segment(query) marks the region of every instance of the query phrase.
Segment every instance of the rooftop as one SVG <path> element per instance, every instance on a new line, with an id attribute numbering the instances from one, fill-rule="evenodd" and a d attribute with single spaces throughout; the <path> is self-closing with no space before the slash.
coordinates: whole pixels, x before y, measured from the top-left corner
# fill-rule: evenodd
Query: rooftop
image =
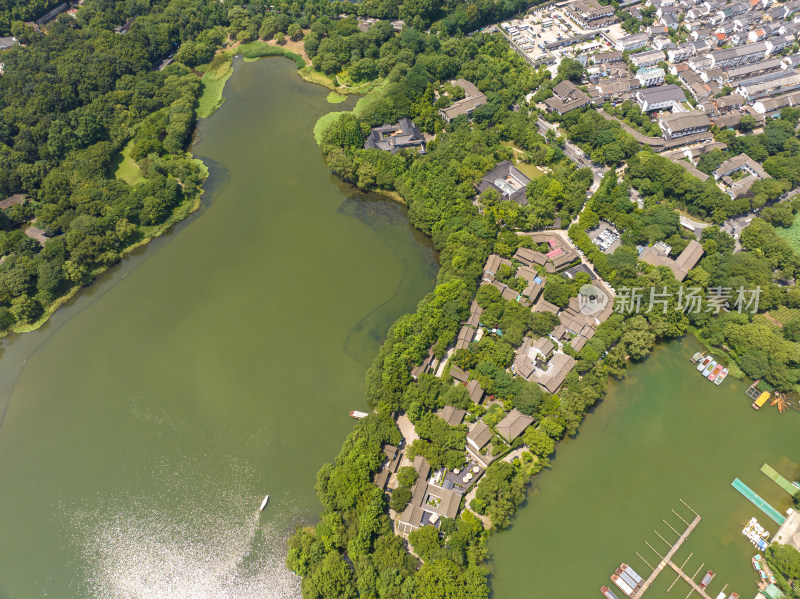
<path id="1" fill-rule="evenodd" d="M 506 441 L 511 442 L 523 432 L 535 420 L 531 417 L 523 414 L 515 408 L 495 427 L 498 434 L 503 437 Z"/>
<path id="2" fill-rule="evenodd" d="M 685 249 L 681 253 L 676 260 L 671 260 L 661 249 L 654 247 L 648 247 L 643 249 L 639 256 L 639 260 L 655 266 L 666 266 L 670 268 L 678 281 L 683 281 L 686 277 L 688 273 L 699 261 L 704 252 L 701 244 L 695 240 L 691 240 Z"/>
<path id="3" fill-rule="evenodd" d="M 451 426 L 457 426 L 461 424 L 466 414 L 466 410 L 449 405 L 447 405 L 436 413 L 436 414 Z"/>
<path id="4" fill-rule="evenodd" d="M 497 164 L 494 169 L 485 175 L 475 186 L 479 194 L 491 189 L 497 191 L 503 200 L 512 200 L 521 205 L 527 205 L 526 189 L 530 179 L 515 167 L 511 161 L 506 160 Z"/>
<path id="5" fill-rule="evenodd" d="M 396 125 L 384 125 L 380 127 L 373 128 L 367 138 L 364 144 L 364 149 L 377 149 L 394 153 L 406 148 L 417 148 L 424 153 L 424 138 L 418 127 L 409 119 L 404 117 L 400 119 Z"/>
<path id="6" fill-rule="evenodd" d="M 439 113 L 446 122 L 450 122 L 459 116 L 464 115 L 469 115 L 476 108 L 486 103 L 488 98 L 473 84 L 462 78 L 451 82 L 455 86 L 460 87 L 466 94 L 464 98 L 455 102 L 446 108 L 440 109 Z"/>

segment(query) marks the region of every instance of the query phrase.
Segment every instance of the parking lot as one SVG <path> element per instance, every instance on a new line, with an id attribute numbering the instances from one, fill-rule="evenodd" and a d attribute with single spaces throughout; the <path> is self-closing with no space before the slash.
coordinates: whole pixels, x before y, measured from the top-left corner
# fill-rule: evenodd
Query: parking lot
<path id="1" fill-rule="evenodd" d="M 611 44 L 609 40 L 614 41 L 626 35 L 618 23 L 602 29 L 584 30 L 562 11 L 549 6 L 528 14 L 524 18 L 507 21 L 500 24 L 500 28 L 508 37 L 514 46 L 532 62 L 553 64 L 553 72 L 563 57 L 575 57 L 584 53 L 611 49 Z"/>

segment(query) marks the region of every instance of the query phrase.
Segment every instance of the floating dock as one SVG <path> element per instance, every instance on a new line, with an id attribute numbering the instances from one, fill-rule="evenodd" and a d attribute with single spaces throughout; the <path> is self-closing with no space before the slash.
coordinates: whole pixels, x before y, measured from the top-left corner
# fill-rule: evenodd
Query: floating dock
<path id="1" fill-rule="evenodd" d="M 755 400 L 762 393 L 756 386 L 760 383 L 760 379 L 753 382 L 749 388 L 744 392 L 750 399 Z"/>
<path id="2" fill-rule="evenodd" d="M 763 512 L 779 525 L 782 525 L 786 519 L 783 515 L 752 490 L 744 483 L 740 479 L 736 478 L 731 485 Z"/>
<path id="3" fill-rule="evenodd" d="M 694 519 L 687 527 L 677 540 L 671 547 L 665 556 L 663 556 L 660 563 L 656 567 L 647 579 L 633 596 L 633 599 L 639 599 L 644 593 L 653 583 L 657 577 L 665 567 L 669 566 L 682 578 L 704 599 L 712 599 L 692 578 L 685 574 L 681 568 L 674 564 L 671 560 L 674 555 L 680 548 L 701 520 L 700 516 L 696 515 Z"/>
<path id="4" fill-rule="evenodd" d="M 766 463 L 761 467 L 761 471 L 783 489 L 793 497 L 797 496 L 800 492 L 800 488 L 790 482 Z"/>
<path id="5" fill-rule="evenodd" d="M 663 555 L 647 541 L 644 542 L 661 560 L 654 568 L 639 552 L 635 553 L 652 571 L 646 580 L 642 581 L 640 576 L 624 563 L 620 566 L 640 584 L 633 594 L 629 595 L 632 599 L 641 599 L 644 594 L 653 583 L 660 573 L 666 569 L 674 570 L 677 575 L 669 587 L 668 591 L 681 579 L 687 583 L 691 589 L 684 599 L 689 599 L 692 594 L 696 593 L 703 599 L 712 599 L 704 585 L 710 583 L 709 574 L 713 579 L 713 575 L 709 569 L 704 580 L 698 583 L 695 579 L 705 565 L 701 563 L 694 575 L 689 575 L 683 570 L 693 553 L 688 556 L 680 566 L 674 563 L 672 559 L 702 519 L 700 515 L 681 499 L 681 503 L 695 515 L 690 523 L 673 509 L 672 513 L 686 526 L 682 533 L 663 518 L 662 522 L 679 538 L 673 542 L 668 541 L 657 530 L 653 531 L 668 548 L 667 552 Z M 725 585 L 722 590 L 723 593 L 728 586 Z"/>

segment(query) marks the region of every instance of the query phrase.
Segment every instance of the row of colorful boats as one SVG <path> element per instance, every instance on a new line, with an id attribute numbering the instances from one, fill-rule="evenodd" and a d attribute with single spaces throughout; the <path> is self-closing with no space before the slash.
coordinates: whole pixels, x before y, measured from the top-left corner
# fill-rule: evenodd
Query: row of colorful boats
<path id="1" fill-rule="evenodd" d="M 770 536 L 770 533 L 762 527 L 754 516 L 748 523 L 742 531 L 742 534 L 750 540 L 760 551 L 764 551 L 768 546 L 767 540 Z"/>
<path id="2" fill-rule="evenodd" d="M 704 356 L 702 352 L 698 352 L 693 355 L 690 361 L 697 364 L 697 369 L 705 378 L 719 386 L 727 376 L 729 371 L 723 365 L 718 363 L 710 356 Z"/>

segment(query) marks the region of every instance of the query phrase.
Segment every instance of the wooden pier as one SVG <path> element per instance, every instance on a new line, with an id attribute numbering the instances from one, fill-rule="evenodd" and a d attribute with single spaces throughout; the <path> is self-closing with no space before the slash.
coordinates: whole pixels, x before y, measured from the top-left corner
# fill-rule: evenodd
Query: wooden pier
<path id="1" fill-rule="evenodd" d="M 761 391 L 757 389 L 758 382 L 760 384 L 760 379 L 753 382 L 744 393 L 751 399 L 754 400 L 760 395 Z"/>
<path id="2" fill-rule="evenodd" d="M 682 578 L 691 586 L 693 590 L 699 594 L 704 599 L 712 599 L 694 580 L 683 572 L 684 571 L 672 562 L 668 561 L 668 565 Z M 700 517 L 698 516 L 695 520 L 695 522 L 699 522 Z"/>
<path id="3" fill-rule="evenodd" d="M 669 591 L 679 579 L 682 579 L 692 587 L 685 599 L 688 599 L 695 592 L 703 599 L 713 599 L 694 579 L 703 569 L 704 564 L 701 563 L 696 572 L 691 576 L 685 573 L 683 568 L 691 558 L 693 554 L 689 555 L 680 567 L 671 560 L 703 518 L 681 499 L 681 503 L 695 515 L 690 523 L 673 509 L 673 514 L 687 526 L 681 534 L 665 520 L 662 521 L 679 537 L 672 545 L 657 531 L 653 532 L 670 548 L 665 555 L 661 555 L 649 542 L 645 541 L 647 545 L 661 560 L 654 569 L 641 555 L 637 554 L 652 570 L 651 574 L 636 592 L 632 595 L 632 599 L 640 599 L 662 571 L 668 567 L 676 572 L 677 576 L 670 586 Z"/>
<path id="4" fill-rule="evenodd" d="M 632 594 L 628 595 L 627 587 L 618 585 L 630 599 L 641 599 L 645 593 L 654 583 L 659 574 L 666 569 L 672 569 L 677 575 L 666 591 L 671 591 L 677 582 L 682 579 L 691 587 L 684 599 L 690 599 L 693 593 L 697 593 L 701 599 L 712 599 L 708 592 L 695 580 L 701 572 L 705 572 L 704 563 L 700 563 L 693 575 L 688 575 L 683 569 L 692 558 L 693 552 L 688 555 L 681 566 L 677 566 L 672 559 L 700 522 L 702 517 L 684 501 L 680 499 L 684 507 L 691 511 L 694 516 L 691 522 L 688 521 L 672 508 L 670 512 L 686 526 L 682 533 L 678 532 L 679 525 L 675 528 L 663 518 L 662 522 L 677 536 L 677 540 L 671 543 L 657 529 L 652 532 L 669 548 L 664 556 L 645 539 L 644 543 L 661 559 L 654 568 L 639 552 L 635 553 L 651 570 L 650 574 Z M 727 584 L 722 587 L 722 594 L 728 588 Z M 797 522 L 800 526 L 800 514 Z M 668 532 L 663 534 L 670 536 Z M 621 567 L 625 566 L 624 562 Z"/>
<path id="5" fill-rule="evenodd" d="M 693 589 L 699 593 L 705 599 L 711 599 L 699 586 L 676 565 L 671 560 L 674 555 L 680 548 L 701 520 L 701 516 L 696 515 L 694 519 L 687 527 L 674 544 L 670 548 L 665 556 L 661 556 L 655 549 L 651 548 L 662 559 L 653 571 L 637 592 L 633 595 L 633 599 L 639 599 L 652 584 L 665 567 L 669 566 L 673 569 L 685 580 L 691 584 Z"/>

